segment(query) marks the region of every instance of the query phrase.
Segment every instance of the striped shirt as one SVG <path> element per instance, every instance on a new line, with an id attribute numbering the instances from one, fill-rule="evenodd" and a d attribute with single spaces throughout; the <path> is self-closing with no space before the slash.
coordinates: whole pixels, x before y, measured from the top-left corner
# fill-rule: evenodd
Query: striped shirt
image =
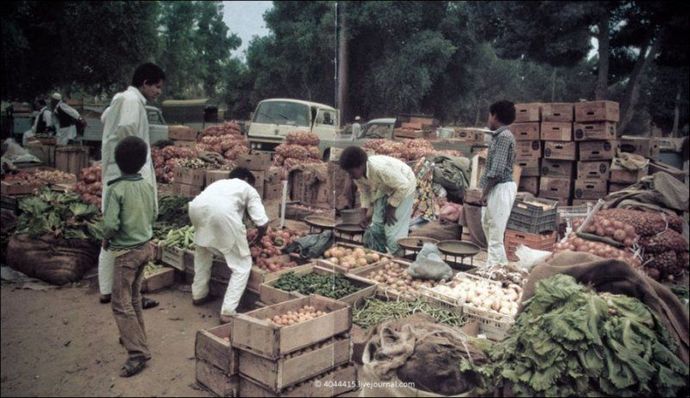
<path id="1" fill-rule="evenodd" d="M 513 166 L 515 159 L 515 149 L 516 143 L 513 135 L 507 126 L 502 126 L 492 133 L 492 139 L 489 148 L 486 167 L 484 172 L 480 179 L 480 187 L 485 188 L 489 178 L 497 179 L 497 183 L 513 182 Z"/>

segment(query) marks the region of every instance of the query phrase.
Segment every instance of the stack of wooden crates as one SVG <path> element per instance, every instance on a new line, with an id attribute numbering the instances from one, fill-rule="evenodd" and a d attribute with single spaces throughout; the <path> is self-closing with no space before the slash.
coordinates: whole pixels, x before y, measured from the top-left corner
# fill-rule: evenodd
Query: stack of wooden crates
<path id="1" fill-rule="evenodd" d="M 619 104 L 611 101 L 592 101 L 576 103 L 538 103 L 516 104 L 516 122 L 510 127 L 517 141 L 516 161 L 523 169 L 519 187 L 520 191 L 529 192 L 541 198 L 555 200 L 562 206 L 577 205 L 606 196 L 612 160 L 615 156 L 618 145 L 616 133 L 616 125 L 619 119 Z"/>
<path id="2" fill-rule="evenodd" d="M 231 323 L 197 333 L 195 348 L 197 381 L 219 396 L 265 397 L 270 396 L 335 396 L 356 389 L 357 375 L 352 359 L 352 347 L 350 333 L 352 322 L 351 308 L 347 304 L 320 296 L 313 295 L 280 303 L 237 315 Z M 320 317 L 290 326 L 281 327 L 266 318 L 296 310 L 306 305 L 312 306 L 328 313 Z"/>

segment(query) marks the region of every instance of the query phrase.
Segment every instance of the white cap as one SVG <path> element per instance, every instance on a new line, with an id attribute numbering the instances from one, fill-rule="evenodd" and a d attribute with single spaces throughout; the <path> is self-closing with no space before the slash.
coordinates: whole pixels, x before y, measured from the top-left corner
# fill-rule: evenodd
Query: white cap
<path id="1" fill-rule="evenodd" d="M 360 116 L 356 116 L 355 119 L 356 120 L 360 120 Z"/>
<path id="2" fill-rule="evenodd" d="M 55 92 L 55 93 L 52 94 L 51 98 L 55 100 L 60 101 L 62 100 L 62 97 L 60 93 Z"/>

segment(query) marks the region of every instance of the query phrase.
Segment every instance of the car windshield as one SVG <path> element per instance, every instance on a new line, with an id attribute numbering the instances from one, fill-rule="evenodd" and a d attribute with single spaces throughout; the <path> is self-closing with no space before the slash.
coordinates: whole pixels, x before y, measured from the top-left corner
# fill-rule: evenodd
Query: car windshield
<path id="1" fill-rule="evenodd" d="M 303 104 L 291 102 L 275 101 L 262 103 L 257 110 L 254 120 L 255 123 L 284 124 L 288 124 L 297 126 L 310 127 L 309 107 Z"/>

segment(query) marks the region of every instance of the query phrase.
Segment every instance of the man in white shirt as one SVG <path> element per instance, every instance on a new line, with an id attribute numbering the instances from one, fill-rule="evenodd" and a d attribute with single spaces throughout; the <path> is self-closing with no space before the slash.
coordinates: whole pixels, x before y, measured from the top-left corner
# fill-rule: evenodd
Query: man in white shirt
<path id="1" fill-rule="evenodd" d="M 255 178 L 251 172 L 245 168 L 238 167 L 231 172 L 229 178 L 212 183 L 189 204 L 189 216 L 195 230 L 194 280 L 192 286 L 192 296 L 194 305 L 201 305 L 209 300 L 209 283 L 211 276 L 213 253 L 223 256 L 227 265 L 232 271 L 221 309 L 220 319 L 221 323 L 227 323 L 235 313 L 250 275 L 252 261 L 246 229 L 243 223 L 243 217 L 246 211 L 258 229 L 257 241 L 261 240 L 267 229 L 268 219 L 259 194 L 253 186 Z"/>
<path id="2" fill-rule="evenodd" d="M 353 141 L 357 139 L 361 133 L 362 130 L 360 122 L 361 119 L 360 116 L 356 116 L 355 119 L 354 123 L 352 125 L 352 137 L 351 137 Z"/>
<path id="3" fill-rule="evenodd" d="M 22 145 L 26 146 L 27 143 L 30 139 L 38 134 L 46 134 L 51 131 L 55 131 L 52 120 L 52 113 L 43 99 L 39 99 L 37 103 L 39 110 L 35 117 L 31 130 L 24 131 L 22 138 Z"/>
<path id="4" fill-rule="evenodd" d="M 51 102 L 52 118 L 53 124 L 56 130 L 57 145 L 67 145 L 69 141 L 75 139 L 77 135 L 77 123 L 84 124 L 84 120 L 76 110 L 62 101 L 62 95 L 56 92 L 51 97 Z"/>
<path id="5" fill-rule="evenodd" d="M 400 250 L 397 240 L 408 236 L 414 201 L 416 194 L 417 181 L 413 171 L 408 165 L 398 159 L 382 155 L 368 156 L 365 151 L 358 147 L 352 146 L 345 149 L 340 157 L 340 167 L 347 171 L 355 183 L 360 193 L 362 208 L 367 209 L 366 219 L 362 222 L 362 227 L 368 228 L 365 238 L 365 245 L 375 250 L 385 250 L 393 254 L 398 254 Z M 378 242 L 372 245 L 367 236 Z"/>
<path id="6" fill-rule="evenodd" d="M 104 125 L 101 150 L 102 156 L 102 198 L 106 197 L 108 189 L 107 182 L 120 177 L 121 173 L 115 161 L 115 148 L 122 139 L 128 136 L 135 136 L 142 139 L 149 148 L 145 164 L 140 171 L 141 176 L 154 187 L 157 212 L 157 188 L 153 163 L 151 159 L 148 117 L 145 106 L 147 102 L 155 100 L 161 93 L 165 79 L 165 75 L 161 68 L 151 63 L 146 63 L 139 66 L 134 73 L 131 86 L 114 96 L 109 107 L 102 113 L 101 120 Z M 98 272 L 101 297 L 101 304 L 110 302 L 113 282 L 114 256 L 109 250 L 101 249 L 99 257 L 99 268 Z M 155 307 L 158 303 L 148 298 L 143 298 L 143 305 L 145 309 Z"/>

